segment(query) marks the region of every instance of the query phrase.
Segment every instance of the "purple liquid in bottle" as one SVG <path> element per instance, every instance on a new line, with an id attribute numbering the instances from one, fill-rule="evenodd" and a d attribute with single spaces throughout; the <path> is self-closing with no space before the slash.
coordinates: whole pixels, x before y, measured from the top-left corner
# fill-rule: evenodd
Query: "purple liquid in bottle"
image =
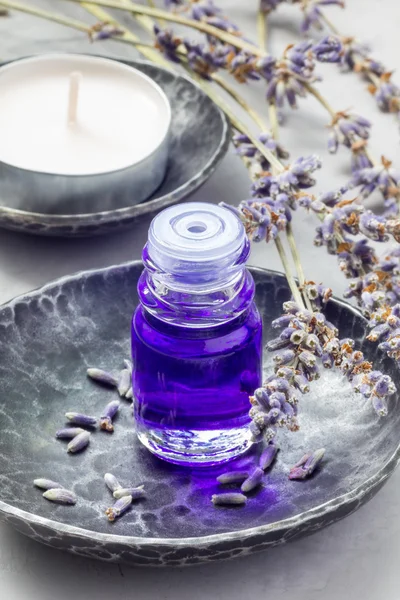
<path id="1" fill-rule="evenodd" d="M 132 324 L 133 386 L 135 398 L 135 414 L 139 439 L 152 452 L 161 458 L 179 464 L 207 466 L 227 461 L 244 452 L 251 444 L 248 413 L 250 408 L 249 397 L 261 383 L 261 346 L 262 328 L 260 316 L 254 302 L 254 281 L 244 265 L 249 253 L 249 245 L 243 226 L 236 216 L 225 209 L 204 203 L 189 203 L 165 210 L 154 219 L 150 227 L 148 242 L 143 252 L 145 268 L 138 285 L 140 304 L 134 314 Z"/>

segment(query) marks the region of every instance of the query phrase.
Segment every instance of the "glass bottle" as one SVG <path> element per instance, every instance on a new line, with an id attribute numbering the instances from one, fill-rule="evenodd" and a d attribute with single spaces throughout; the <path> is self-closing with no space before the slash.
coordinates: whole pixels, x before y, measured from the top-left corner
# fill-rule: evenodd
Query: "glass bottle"
<path id="1" fill-rule="evenodd" d="M 192 465 L 211 465 L 227 461 L 244 452 L 251 444 L 249 409 L 249 397 L 261 383 L 261 361 L 262 327 L 260 316 L 254 302 L 255 281 L 244 266 L 249 254 L 249 243 L 243 226 L 239 219 L 227 209 L 204 203 L 189 203 L 165 209 L 151 223 L 148 240 L 143 252 L 144 270 L 137 285 L 140 302 L 133 316 L 132 329 L 133 383 L 135 415 L 139 440 L 155 455 L 172 463 Z"/>

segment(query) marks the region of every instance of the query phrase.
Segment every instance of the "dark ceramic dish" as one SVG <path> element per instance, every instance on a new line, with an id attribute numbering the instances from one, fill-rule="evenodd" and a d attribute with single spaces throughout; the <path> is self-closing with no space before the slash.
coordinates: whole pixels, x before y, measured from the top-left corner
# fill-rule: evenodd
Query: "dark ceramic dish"
<path id="1" fill-rule="evenodd" d="M 44 193 L 41 201 L 36 194 L 35 205 L 19 193 L 16 185 L 14 195 L 9 193 L 2 199 L 0 182 L 0 227 L 40 235 L 67 237 L 77 236 L 82 237 L 108 233 L 128 228 L 142 215 L 155 212 L 183 199 L 203 184 L 216 169 L 228 149 L 230 136 L 228 123 L 223 113 L 194 82 L 183 76 L 175 74 L 166 69 L 144 61 L 119 61 L 134 67 L 149 76 L 163 89 L 171 105 L 172 112 L 167 173 L 161 185 L 148 200 L 138 203 L 133 193 L 109 194 L 105 186 L 103 197 L 97 198 L 92 196 L 85 198 L 85 214 L 79 214 L 79 202 L 71 202 L 69 214 L 65 214 L 65 202 L 61 208 L 64 214 L 55 214 L 53 205 Z M 1 177 L 6 177 L 6 170 L 1 168 Z M 21 181 L 25 191 L 26 182 Z M 51 183 L 57 187 L 57 180 Z M 43 186 L 43 176 L 39 183 Z"/>
<path id="2" fill-rule="evenodd" d="M 124 401 L 113 435 L 95 432 L 88 450 L 80 455 L 67 455 L 64 443 L 54 439 L 54 431 L 63 424 L 65 410 L 79 410 L 98 415 L 106 402 L 115 397 L 115 392 L 101 388 L 85 377 L 88 365 L 120 369 L 123 358 L 129 356 L 129 334 L 131 315 L 137 302 L 136 283 L 142 268 L 139 262 L 71 276 L 15 300 L 0 308 L 0 516 L 19 531 L 41 542 L 85 556 L 140 565 L 181 566 L 245 555 L 312 533 L 350 514 L 374 495 L 389 477 L 399 460 L 400 414 L 397 395 L 392 398 L 389 418 L 379 419 L 368 403 L 354 393 L 337 372 L 326 371 L 302 402 L 299 433 L 279 432 L 281 452 L 262 489 L 249 497 L 247 507 L 216 508 L 209 501 L 216 489 L 215 477 L 223 468 L 189 470 L 169 465 L 152 457 L 135 439 L 130 405 Z M 372 355 L 376 365 L 398 379 L 394 364 L 385 361 L 372 344 L 364 342 L 365 322 L 356 309 L 336 299 L 327 308 L 328 318 L 339 326 L 342 336 L 352 336 L 368 355 Z M 264 318 L 266 338 L 271 335 L 270 321 L 280 313 L 282 303 L 289 295 L 284 277 L 280 274 L 252 268 L 257 285 L 257 301 Z M 117 522 L 110 524 L 103 513 L 112 500 L 102 478 L 106 471 L 116 474 L 123 484 L 144 484 L 148 496 Z M 76 507 L 57 506 L 46 501 L 32 484 L 34 477 L 54 477 L 79 495 Z M 322 446 L 327 450 L 324 466 L 312 479 L 302 482 L 288 481 L 288 469 L 305 452 Z M 253 461 L 249 454 L 236 462 L 242 467 Z"/>

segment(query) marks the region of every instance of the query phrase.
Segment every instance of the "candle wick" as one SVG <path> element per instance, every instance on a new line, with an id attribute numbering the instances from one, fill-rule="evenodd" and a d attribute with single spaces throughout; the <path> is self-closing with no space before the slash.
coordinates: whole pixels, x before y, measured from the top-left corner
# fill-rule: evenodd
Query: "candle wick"
<path id="1" fill-rule="evenodd" d="M 68 110 L 68 125 L 74 125 L 77 120 L 78 102 L 79 92 L 80 83 L 83 75 L 79 72 L 71 72 L 69 78 L 69 87 Z"/>

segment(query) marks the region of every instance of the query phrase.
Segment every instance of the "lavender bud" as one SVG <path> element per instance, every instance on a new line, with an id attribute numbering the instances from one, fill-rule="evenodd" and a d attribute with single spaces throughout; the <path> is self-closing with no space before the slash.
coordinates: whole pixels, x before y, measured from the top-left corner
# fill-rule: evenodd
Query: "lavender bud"
<path id="1" fill-rule="evenodd" d="M 276 338 L 274 339 L 269 341 L 266 345 L 266 349 L 271 352 L 274 351 L 282 349 L 286 347 L 290 344 L 290 340 L 286 339 Z"/>
<path id="2" fill-rule="evenodd" d="M 91 434 L 88 431 L 84 431 L 71 440 L 68 445 L 67 448 L 68 453 L 77 453 L 81 451 L 87 447 L 89 443 Z"/>
<path id="3" fill-rule="evenodd" d="M 120 499 L 124 497 L 129 496 L 132 498 L 132 501 L 142 498 L 145 496 L 145 492 L 143 488 L 145 486 L 137 486 L 139 487 L 131 488 L 120 488 L 114 491 L 112 496 L 116 499 Z"/>
<path id="4" fill-rule="evenodd" d="M 100 418 L 100 429 L 110 432 L 114 432 L 114 428 L 112 420 L 118 411 L 119 410 L 120 404 L 118 400 L 116 400 L 109 403 L 105 408 Z"/>
<path id="5" fill-rule="evenodd" d="M 113 507 L 108 508 L 105 513 L 111 523 L 116 520 L 115 519 L 123 515 L 128 509 L 132 503 L 132 497 L 128 495 L 121 498 L 115 503 Z"/>
<path id="6" fill-rule="evenodd" d="M 224 493 L 222 494 L 213 494 L 211 500 L 214 505 L 244 505 L 247 501 L 247 497 L 240 493 Z"/>
<path id="7" fill-rule="evenodd" d="M 125 398 L 131 400 L 129 399 L 133 399 L 133 389 L 131 386 L 130 388 L 126 394 L 125 393 Z"/>
<path id="8" fill-rule="evenodd" d="M 274 320 L 271 324 L 274 329 L 285 327 L 289 325 L 292 318 L 292 316 L 290 315 L 284 315 Z"/>
<path id="9" fill-rule="evenodd" d="M 385 398 L 372 394 L 371 396 L 373 408 L 378 415 L 383 417 L 387 416 L 388 412 L 388 409 L 387 404 Z"/>
<path id="10" fill-rule="evenodd" d="M 75 505 L 77 500 L 76 495 L 71 491 L 67 490 L 63 488 L 53 488 L 48 490 L 43 493 L 43 497 L 52 502 L 60 504 L 71 505 Z"/>
<path id="11" fill-rule="evenodd" d="M 269 444 L 275 437 L 277 432 L 276 429 L 277 428 L 269 427 L 263 431 L 263 438 L 266 444 Z"/>
<path id="12" fill-rule="evenodd" d="M 242 483 L 241 488 L 241 492 L 247 493 L 251 491 L 260 485 L 263 479 L 264 471 L 260 467 L 256 467 L 250 474 L 248 478 Z"/>
<path id="13" fill-rule="evenodd" d="M 71 439 L 78 435 L 84 431 L 82 428 L 77 428 L 72 427 L 70 428 L 65 428 L 61 429 L 56 432 L 55 437 L 58 439 Z"/>
<path id="14" fill-rule="evenodd" d="M 278 447 L 273 444 L 269 444 L 264 450 L 261 455 L 259 461 L 259 466 L 262 470 L 266 471 L 265 470 L 270 467 L 274 460 L 278 451 Z"/>
<path id="15" fill-rule="evenodd" d="M 252 438 L 253 442 L 257 443 L 257 442 L 261 441 L 261 437 L 262 431 L 254 421 L 252 421 L 249 426 L 249 428 Z"/>
<path id="16" fill-rule="evenodd" d="M 289 479 L 296 480 L 300 480 L 310 476 L 315 470 L 322 460 L 326 450 L 322 448 L 310 454 L 310 453 L 303 456 L 301 460 L 290 470 Z"/>
<path id="17" fill-rule="evenodd" d="M 308 393 L 310 389 L 310 387 L 307 379 L 303 374 L 299 374 L 294 376 L 294 383 L 297 388 L 299 389 L 302 394 Z"/>
<path id="18" fill-rule="evenodd" d="M 131 378 L 131 374 L 129 370 L 125 369 L 120 372 L 120 373 L 118 381 L 118 392 L 121 397 L 124 397 L 129 391 L 132 385 Z"/>
<path id="19" fill-rule="evenodd" d="M 38 478 L 40 479 L 35 479 L 33 483 L 37 487 L 44 490 L 57 489 L 63 488 L 64 487 L 60 484 L 51 480 L 43 478 Z"/>
<path id="20" fill-rule="evenodd" d="M 97 382 L 107 385 L 111 387 L 117 387 L 118 383 L 115 377 L 110 373 L 100 369 L 96 368 L 87 368 L 87 375 L 92 379 Z"/>
<path id="21" fill-rule="evenodd" d="M 291 363 L 294 359 L 295 355 L 294 351 L 289 349 L 290 350 L 285 350 L 278 353 L 274 355 L 273 360 L 276 364 L 283 365 Z"/>
<path id="22" fill-rule="evenodd" d="M 255 389 L 254 396 L 258 404 L 263 407 L 268 408 L 269 408 L 269 395 L 266 389 L 262 388 Z"/>
<path id="23" fill-rule="evenodd" d="M 306 337 L 307 335 L 306 331 L 302 330 L 295 330 L 297 331 L 293 332 L 290 338 L 290 341 L 294 344 L 298 345 L 301 344 Z"/>
<path id="24" fill-rule="evenodd" d="M 299 360 L 307 367 L 314 367 L 316 364 L 316 359 L 315 355 L 308 351 L 302 351 L 299 356 Z"/>
<path id="25" fill-rule="evenodd" d="M 82 414 L 74 412 L 68 412 L 64 415 L 71 424 L 84 427 L 95 427 L 97 424 L 97 417 L 89 416 Z"/>
<path id="26" fill-rule="evenodd" d="M 106 484 L 110 491 L 114 492 L 122 487 L 115 476 L 114 475 L 110 473 L 106 473 L 104 476 L 104 480 Z"/>
<path id="27" fill-rule="evenodd" d="M 217 477 L 217 481 L 222 484 L 241 483 L 246 479 L 248 478 L 248 472 L 242 471 L 233 471 L 231 472 L 227 472 L 222 474 Z"/>

